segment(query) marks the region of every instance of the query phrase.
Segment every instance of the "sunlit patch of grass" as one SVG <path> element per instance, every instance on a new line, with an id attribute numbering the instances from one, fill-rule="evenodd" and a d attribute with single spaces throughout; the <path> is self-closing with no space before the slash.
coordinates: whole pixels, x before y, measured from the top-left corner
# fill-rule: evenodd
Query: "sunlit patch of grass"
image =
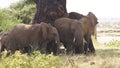
<path id="1" fill-rule="evenodd" d="M 108 43 L 105 43 L 106 46 L 111 46 L 116 47 L 120 47 L 120 40 L 113 40 Z"/>
<path id="2" fill-rule="evenodd" d="M 96 40 L 94 36 L 90 37 L 92 38 L 92 43 L 93 41 L 94 46 L 99 46 L 100 44 L 97 40 L 97 38 Z"/>

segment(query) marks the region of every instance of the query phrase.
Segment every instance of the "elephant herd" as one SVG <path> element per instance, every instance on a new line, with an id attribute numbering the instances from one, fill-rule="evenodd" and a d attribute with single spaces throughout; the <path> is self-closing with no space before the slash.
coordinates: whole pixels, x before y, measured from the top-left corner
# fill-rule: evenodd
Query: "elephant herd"
<path id="1" fill-rule="evenodd" d="M 92 31 L 93 31 L 97 24 L 98 23 L 97 18 L 92 12 L 90 12 L 85 16 L 81 14 L 74 12 L 72 12 L 68 14 L 68 17 L 63 17 L 55 20 L 54 24 L 48 24 L 44 22 L 42 22 L 39 24 L 19 24 L 14 27 L 7 35 L 2 35 L 4 36 L 0 37 L 0 50 L 1 52 L 5 50 L 5 48 L 8 52 L 10 49 L 11 53 L 13 53 L 17 50 L 19 50 L 24 53 L 28 53 L 31 49 L 38 50 L 43 54 L 47 54 L 53 52 L 55 54 L 59 54 L 63 52 L 66 52 L 66 54 L 87 54 L 88 52 L 95 53 L 95 49 L 91 38 Z M 60 47 L 64 47 L 64 49 L 62 48 Z"/>

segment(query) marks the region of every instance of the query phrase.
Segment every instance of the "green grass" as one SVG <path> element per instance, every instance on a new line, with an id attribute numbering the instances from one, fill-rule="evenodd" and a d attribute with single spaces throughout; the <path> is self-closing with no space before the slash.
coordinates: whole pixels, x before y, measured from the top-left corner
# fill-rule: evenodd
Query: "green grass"
<path id="1" fill-rule="evenodd" d="M 111 47 L 109 46 L 120 47 L 120 40 L 113 40 L 108 43 L 105 43 L 105 45 Z"/>

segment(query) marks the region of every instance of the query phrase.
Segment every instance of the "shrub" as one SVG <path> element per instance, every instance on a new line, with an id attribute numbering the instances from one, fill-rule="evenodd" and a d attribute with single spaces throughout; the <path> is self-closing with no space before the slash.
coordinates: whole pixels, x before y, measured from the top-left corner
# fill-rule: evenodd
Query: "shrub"
<path id="1" fill-rule="evenodd" d="M 18 20 L 13 16 L 12 15 L 7 9 L 1 9 L 0 12 L 0 30 L 9 30 L 14 26 L 20 22 L 19 20 Z"/>
<path id="2" fill-rule="evenodd" d="M 60 58 L 58 56 L 54 56 L 51 54 L 48 55 L 42 54 L 41 55 L 39 51 L 34 51 L 32 55 L 22 54 L 18 51 L 16 51 L 15 54 L 12 55 L 8 57 L 5 57 L 6 53 L 7 52 L 3 52 L 2 55 L 1 59 L 0 60 L 0 68 L 59 68 L 61 64 Z"/>

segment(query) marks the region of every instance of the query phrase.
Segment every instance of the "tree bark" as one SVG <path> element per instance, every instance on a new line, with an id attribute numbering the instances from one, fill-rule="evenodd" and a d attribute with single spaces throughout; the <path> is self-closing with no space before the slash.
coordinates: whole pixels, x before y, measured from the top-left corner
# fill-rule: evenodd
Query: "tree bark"
<path id="1" fill-rule="evenodd" d="M 35 0 L 36 6 L 36 8 L 37 10 L 32 23 L 33 24 L 42 22 L 51 23 L 51 24 L 58 18 L 69 16 L 67 15 L 66 4 L 66 0 Z"/>

